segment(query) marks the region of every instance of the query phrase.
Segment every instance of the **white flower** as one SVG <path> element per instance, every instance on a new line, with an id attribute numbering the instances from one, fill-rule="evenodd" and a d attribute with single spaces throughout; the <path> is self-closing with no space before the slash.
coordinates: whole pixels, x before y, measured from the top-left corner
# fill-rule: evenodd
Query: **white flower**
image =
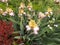
<path id="1" fill-rule="evenodd" d="M 39 18 L 43 18 L 47 16 L 43 14 L 45 13 L 39 12 L 38 17 Z"/>
<path id="2" fill-rule="evenodd" d="M 47 26 L 50 27 L 50 25 Z"/>
<path id="3" fill-rule="evenodd" d="M 49 15 L 49 13 L 47 12 L 45 12 L 45 15 Z"/>
<path id="4" fill-rule="evenodd" d="M 29 11 L 33 10 L 31 9 L 33 8 L 28 8 Z"/>
<path id="5" fill-rule="evenodd" d="M 50 12 L 51 16 L 53 13 L 54 12 Z"/>
<path id="6" fill-rule="evenodd" d="M 26 12 L 22 13 L 26 15 Z"/>
<path id="7" fill-rule="evenodd" d="M 38 25 L 37 27 L 34 27 L 33 29 L 34 31 L 38 31 L 39 29 Z"/>
<path id="8" fill-rule="evenodd" d="M 54 12 L 45 12 L 45 15 L 49 17 L 50 19 L 50 15 L 54 14 L 52 13 Z"/>
<path id="9" fill-rule="evenodd" d="M 58 27 L 58 25 L 56 24 L 53 25 L 56 27 Z"/>
<path id="10" fill-rule="evenodd" d="M 31 30 L 31 27 L 28 25 L 26 25 L 26 27 L 27 31 Z"/>
<path id="11" fill-rule="evenodd" d="M 4 11 L 2 15 L 6 16 L 7 14 L 6 10 L 5 13 Z"/>
<path id="12" fill-rule="evenodd" d="M 38 34 L 39 28 L 38 26 L 37 26 L 33 28 L 34 31 L 33 32 L 34 34 Z"/>
<path id="13" fill-rule="evenodd" d="M 49 25 L 48 24 L 49 29 L 53 30 L 51 29 L 54 29 Z"/>
<path id="14" fill-rule="evenodd" d="M 14 16 L 14 13 L 12 12 L 8 14 L 11 16 Z"/>
<path id="15" fill-rule="evenodd" d="M 54 28 L 50 27 L 48 28 L 52 30 Z"/>
<path id="16" fill-rule="evenodd" d="M 55 18 L 52 18 L 53 21 L 55 21 Z"/>

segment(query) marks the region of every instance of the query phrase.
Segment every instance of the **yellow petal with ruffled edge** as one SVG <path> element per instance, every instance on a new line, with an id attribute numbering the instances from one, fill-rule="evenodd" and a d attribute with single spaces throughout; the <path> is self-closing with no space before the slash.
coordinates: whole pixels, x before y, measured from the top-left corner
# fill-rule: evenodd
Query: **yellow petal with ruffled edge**
<path id="1" fill-rule="evenodd" d="M 48 8 L 47 11 L 48 12 L 52 12 L 52 8 Z"/>
<path id="2" fill-rule="evenodd" d="M 35 21 L 36 20 L 30 20 L 29 22 L 29 26 L 32 28 L 36 27 L 37 25 Z"/>

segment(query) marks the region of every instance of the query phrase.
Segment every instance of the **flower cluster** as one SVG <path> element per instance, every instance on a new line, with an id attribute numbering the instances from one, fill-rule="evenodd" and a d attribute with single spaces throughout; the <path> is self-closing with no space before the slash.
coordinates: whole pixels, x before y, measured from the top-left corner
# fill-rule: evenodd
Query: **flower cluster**
<path id="1" fill-rule="evenodd" d="M 39 12 L 38 17 L 38 18 L 42 19 L 48 16 L 50 19 L 50 15 L 54 14 L 53 13 L 52 8 L 49 7 L 45 13 Z"/>
<path id="2" fill-rule="evenodd" d="M 25 6 L 25 5 L 22 1 L 19 8 L 19 12 L 18 14 L 19 18 L 22 14 L 25 14 L 24 10 Z"/>
<path id="3" fill-rule="evenodd" d="M 13 16 L 14 16 L 14 13 L 12 9 L 8 7 L 7 9 L 6 7 L 6 11 L 2 11 L 4 10 L 0 8 L 0 14 L 4 15 L 5 17 L 8 13 L 8 15 Z"/>
<path id="4" fill-rule="evenodd" d="M 52 10 L 53 9 L 49 7 L 45 13 L 45 15 L 49 16 L 48 17 L 53 14 Z"/>
<path id="5" fill-rule="evenodd" d="M 59 17 L 57 15 L 57 19 L 55 16 L 56 15 L 54 12 L 54 15 L 53 14 L 54 11 L 55 13 L 55 9 L 53 10 L 51 9 L 54 7 L 51 7 L 50 2 L 46 1 L 48 0 L 44 1 L 41 1 L 41 4 L 40 6 L 40 4 L 40 0 L 38 3 L 34 1 L 30 0 L 33 2 L 29 2 L 31 1 L 29 0 L 28 1 L 25 5 L 25 1 L 24 0 L 21 2 L 20 0 L 20 2 L 17 0 L 14 4 L 17 4 L 15 5 L 17 6 L 14 5 L 13 7 L 13 3 L 14 1 L 11 3 L 6 1 L 9 1 L 7 0 L 2 0 L 0 1 L 5 2 L 4 5 L 6 2 L 7 6 L 7 7 L 4 7 L 7 9 L 3 10 L 3 8 L 0 8 L 0 14 L 1 18 L 0 19 L 2 18 L 2 21 L 1 19 L 0 22 L 0 45 L 16 45 L 16 44 L 23 45 L 44 45 L 43 42 L 44 38 L 47 37 L 48 37 L 49 40 L 49 37 L 51 36 L 49 35 L 53 33 L 51 32 L 55 30 L 55 28 L 59 27 L 58 22 L 59 24 L 59 19 L 58 21 Z M 38 4 L 39 5 L 38 8 L 40 7 L 40 13 L 39 10 L 35 9 L 37 10 L 32 9 L 35 7 L 35 4 L 33 4 L 34 3 Z M 43 7 L 43 2 L 47 2 L 49 3 L 47 3 L 48 5 L 47 7 L 47 4 L 45 8 L 47 9 L 44 9 L 45 3 L 44 4 L 44 5 Z M 15 7 L 17 8 L 14 12 L 13 9 L 9 7 L 10 6 L 11 6 L 12 3 L 12 7 L 15 9 Z M 14 27 L 16 31 L 15 33 L 14 31 L 12 21 L 13 22 L 14 22 Z M 59 3 L 59 0 L 55 0 L 55 2 Z M 13 40 L 13 36 L 12 38 L 13 35 L 15 40 Z M 7 20 L 7 21 L 4 21 L 3 19 Z M 11 20 L 12 22 L 10 22 L 8 20 Z M 36 42 L 40 44 L 38 44 L 34 43 Z M 17 5 L 18 4 L 20 3 L 20 5 Z M 16 3 L 17 1 L 19 3 Z M 13 13 L 16 12 L 17 11 L 17 13 Z M 51 33 L 50 34 L 49 34 L 50 31 Z M 9 5 L 8 7 L 8 5 L 9 3 Z M 32 6 L 32 4 L 34 5 Z M 54 6 L 53 4 L 52 6 Z M 43 9 L 45 10 L 42 10 Z M 13 41 L 13 44 L 12 43 Z M 40 42 L 42 43 L 39 43 Z"/>
<path id="6" fill-rule="evenodd" d="M 35 34 L 38 34 L 39 28 L 36 22 L 34 21 L 36 20 L 32 20 L 33 18 L 36 14 L 34 10 L 33 11 L 32 3 L 30 1 L 26 7 L 25 5 L 22 1 L 19 8 L 19 11 L 18 16 L 21 17 L 21 16 L 24 17 L 22 15 L 28 16 L 27 17 L 30 21 L 27 22 L 30 24 L 26 25 L 26 30 L 28 31 L 29 30 L 33 30 L 34 35 Z M 37 15 L 37 19 L 41 20 L 42 19 L 46 17 L 49 17 L 50 19 L 50 15 L 54 14 L 53 13 L 52 8 L 48 7 L 46 12 L 42 13 L 44 12 L 39 12 Z M 25 10 L 26 8 L 28 11 L 27 13 Z M 32 12 L 32 13 L 31 14 L 31 12 Z"/>
<path id="7" fill-rule="evenodd" d="M 13 40 L 12 34 L 14 31 L 13 27 L 11 26 L 13 26 L 12 23 L 13 22 L 8 22 L 0 20 L 0 45 L 11 45 Z"/>
<path id="8" fill-rule="evenodd" d="M 19 11 L 18 15 L 19 17 L 24 14 L 26 14 L 25 9 L 27 8 L 30 12 L 32 9 L 32 5 L 29 1 L 29 3 L 26 7 L 25 5 L 22 1 L 19 7 Z"/>

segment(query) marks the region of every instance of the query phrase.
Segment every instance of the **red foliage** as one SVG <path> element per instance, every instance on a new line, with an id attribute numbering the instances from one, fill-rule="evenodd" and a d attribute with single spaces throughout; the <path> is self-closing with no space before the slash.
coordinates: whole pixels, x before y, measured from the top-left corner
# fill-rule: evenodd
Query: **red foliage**
<path id="1" fill-rule="evenodd" d="M 12 45 L 13 37 L 11 36 L 14 31 L 12 22 L 9 22 L 0 20 L 0 45 Z"/>

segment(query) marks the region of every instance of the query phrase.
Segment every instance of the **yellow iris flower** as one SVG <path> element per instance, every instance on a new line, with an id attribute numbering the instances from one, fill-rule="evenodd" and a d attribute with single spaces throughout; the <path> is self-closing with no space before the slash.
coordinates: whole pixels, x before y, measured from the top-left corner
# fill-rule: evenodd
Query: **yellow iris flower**
<path id="1" fill-rule="evenodd" d="M 32 29 L 33 30 L 33 34 L 38 34 L 39 28 L 35 21 L 36 20 L 30 20 L 29 23 L 29 25 L 26 25 L 27 32 L 28 31 Z"/>
<path id="2" fill-rule="evenodd" d="M 24 12 L 23 8 L 22 10 L 21 8 L 19 11 L 19 14 L 23 14 Z"/>
<path id="3" fill-rule="evenodd" d="M 29 22 L 29 26 L 32 28 L 36 27 L 37 25 L 35 21 L 36 20 L 30 20 Z"/>

